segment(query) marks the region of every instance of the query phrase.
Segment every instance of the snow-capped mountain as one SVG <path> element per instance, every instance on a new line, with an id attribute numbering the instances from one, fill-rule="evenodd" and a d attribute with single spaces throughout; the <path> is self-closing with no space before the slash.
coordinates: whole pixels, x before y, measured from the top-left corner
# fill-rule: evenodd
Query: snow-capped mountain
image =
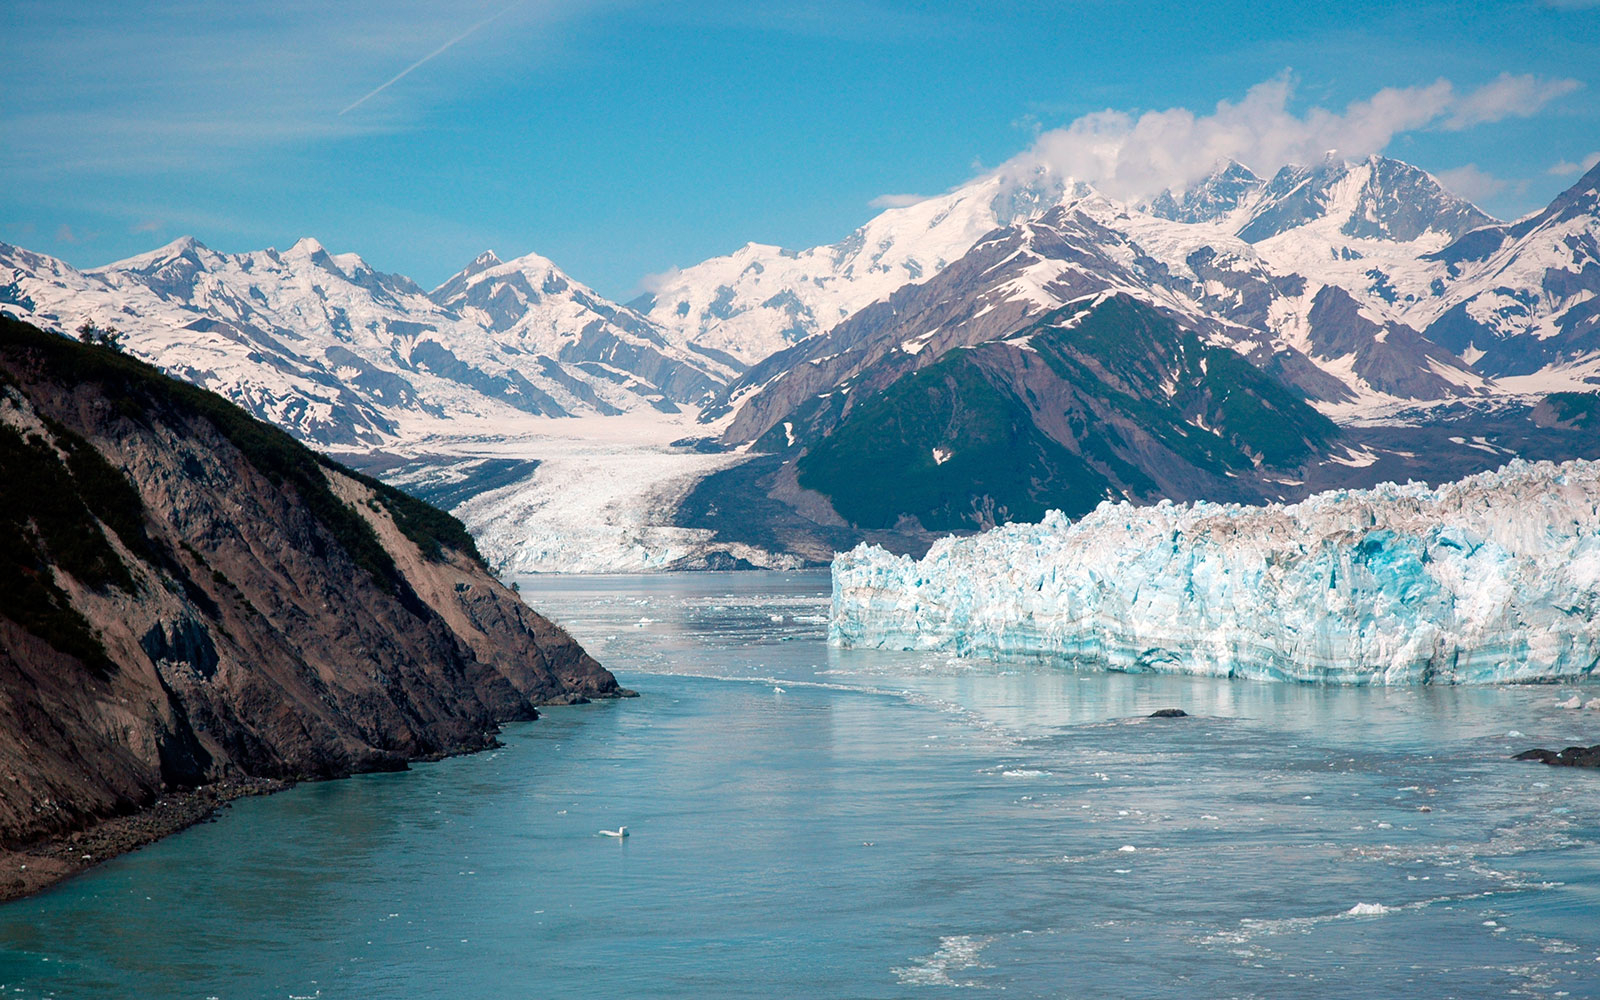
<path id="1" fill-rule="evenodd" d="M 1409 244 L 1431 237 L 1444 241 L 1495 221 L 1467 201 L 1449 193 L 1430 174 L 1404 162 L 1374 155 L 1353 163 L 1332 156 L 1312 166 L 1284 166 L 1251 196 L 1239 200 L 1245 216 L 1234 232 L 1249 243 L 1258 243 L 1313 224 L 1318 232 L 1334 232 L 1349 239 L 1380 240 Z M 1215 187 L 1230 171 L 1225 166 L 1220 174 L 1202 187 Z M 1229 214 L 1184 221 L 1219 221 L 1233 217 Z"/>
<path id="2" fill-rule="evenodd" d="M 1150 214 L 1173 221 L 1188 223 L 1210 223 L 1225 220 L 1256 200 L 1265 184 L 1252 170 L 1230 159 L 1219 165 L 1210 176 L 1179 192 L 1168 190 L 1139 207 Z"/>
<path id="3" fill-rule="evenodd" d="M 718 420 L 723 443 L 781 455 L 788 468 L 768 472 L 767 495 L 866 528 L 913 518 L 924 527 L 984 526 L 1045 505 L 1080 511 L 1103 497 L 1260 500 L 1301 497 L 1318 486 L 1365 485 L 1395 476 L 1437 481 L 1491 467 L 1516 454 L 1548 458 L 1595 457 L 1597 441 L 1536 415 L 1534 395 L 1495 382 L 1464 357 L 1419 332 L 1424 319 L 1449 304 L 1452 288 L 1443 257 L 1488 235 L 1503 254 L 1528 253 L 1550 229 L 1591 234 L 1594 197 L 1571 191 L 1546 213 L 1512 227 L 1500 227 L 1417 168 L 1375 157 L 1284 169 L 1267 182 L 1231 162 L 1186 192 L 1170 192 L 1141 209 L 1071 184 L 1044 213 L 992 231 L 934 276 L 900 288 L 839 324 L 766 359 L 732 382 L 703 418 Z M 1270 399 L 1283 392 L 1308 401 L 1344 427 L 1329 435 L 1274 403 L 1278 417 L 1239 422 L 1237 409 L 1173 411 L 1177 399 Z M 1189 336 L 1251 362 L 1269 385 L 1227 389 L 1186 379 Z M 962 436 L 989 429 L 988 448 L 1025 473 L 1013 482 L 951 473 Z M 1565 279 L 1569 336 L 1560 366 L 1585 344 L 1588 292 L 1576 264 Z M 1154 337 L 1152 321 L 1121 322 L 1122 334 L 1107 336 L 1102 311 L 1107 301 L 1143 303 L 1174 328 Z M 873 480 L 926 485 L 888 504 Z M 1567 260 L 1581 263 L 1594 245 L 1589 235 L 1566 242 Z M 1298 444 L 1270 460 L 1273 426 Z M 1252 457 L 1247 469 L 1216 459 L 1227 448 Z M 1510 339 L 1539 339 L 1524 325 Z"/>
<path id="4" fill-rule="evenodd" d="M 464 418 L 557 417 L 651 409 L 669 412 L 704 398 L 736 370 L 725 362 L 671 346 L 646 318 L 605 300 L 536 254 L 505 263 L 487 253 L 431 295 L 406 277 L 378 272 L 355 254 L 330 255 L 317 241 L 304 238 L 288 249 L 226 254 L 186 237 L 146 254 L 87 272 L 12 246 L 0 245 L 0 300 L 24 318 L 70 331 L 86 320 L 123 329 L 130 350 L 179 376 L 224 394 L 253 412 L 312 442 L 346 448 L 372 447 L 405 436 L 408 422 Z"/>
<path id="5" fill-rule="evenodd" d="M 0 243 L 0 308 L 66 332 L 86 319 L 126 330 L 131 350 L 314 442 L 346 453 L 382 450 L 370 467 L 421 489 L 447 488 L 502 563 L 532 570 L 762 563 L 761 551 L 816 554 L 874 530 L 846 518 L 797 479 L 796 465 L 847 423 L 865 440 L 856 407 L 870 394 L 933 384 L 926 372 L 965 349 L 962 391 L 941 398 L 990 409 L 1042 449 L 1100 446 L 1047 413 L 1056 401 L 1120 428 L 1086 479 L 1096 496 L 1216 495 L 1248 500 L 1301 496 L 1314 487 L 1466 474 L 1517 454 L 1562 459 L 1583 453 L 1568 420 L 1538 422 L 1537 395 L 1600 384 L 1600 169 L 1540 214 L 1500 225 L 1416 167 L 1376 156 L 1350 163 L 1333 157 L 1263 177 L 1232 161 L 1187 188 L 1132 205 L 1045 170 L 998 172 L 943 195 L 885 211 L 836 244 L 797 251 L 755 244 L 654 281 L 654 293 L 630 307 L 609 302 L 535 254 L 507 262 L 486 253 L 432 292 L 306 239 L 287 250 L 222 254 L 187 239 L 107 267 L 79 271 L 55 259 Z M 1159 419 L 1137 416 L 1219 393 L 1204 370 L 1180 393 L 1174 377 L 1219 348 L 1248 359 L 1267 381 L 1251 393 L 1292 392 L 1343 428 L 1338 442 L 1322 441 L 1302 414 L 1290 422 L 1312 465 L 1243 467 L 1186 453 L 1173 434 L 1221 435 L 1237 454 L 1261 457 L 1270 449 L 1258 426 L 1230 432 L 1197 402 Z M 1040 343 L 1099 380 L 1107 364 L 1071 345 L 1078 310 L 1114 298 L 1149 307 L 1176 331 L 1144 339 L 1141 377 L 1101 382 L 1127 397 L 1106 408 L 1038 366 Z M 1046 503 L 1071 464 L 1052 452 L 1039 483 L 1020 485 L 1027 503 Z M 965 518 L 959 499 L 934 497 L 927 509 Z M 1497 431 L 1472 414 L 1507 412 L 1522 409 Z M 906 472 L 891 463 L 869 471 L 882 477 Z M 570 497 L 608 498 L 580 511 Z M 972 509 L 974 524 L 1005 512 Z"/>
<path id="6" fill-rule="evenodd" d="M 995 175 L 943 195 L 884 211 L 838 243 L 797 251 L 757 243 L 658 278 L 651 293 L 634 302 L 678 341 L 725 353 L 750 365 L 807 337 L 821 333 L 906 284 L 924 281 L 964 255 L 978 240 L 997 227 L 1037 215 L 1059 201 L 1074 186 L 1042 171 L 1023 182 Z"/>
<path id="7" fill-rule="evenodd" d="M 1237 165 L 1226 165 L 1186 208 L 1243 199 L 1218 220 L 1186 224 L 1148 215 L 1080 187 L 1038 218 L 991 231 L 961 258 L 930 279 L 903 288 L 833 328 L 762 362 L 728 386 L 724 404 L 739 411 L 724 435 L 729 443 L 761 436 L 810 392 L 826 391 L 895 349 L 916 359 L 915 366 L 933 363 L 949 350 L 1005 337 L 1035 318 L 1091 294 L 1119 292 L 1144 300 L 1281 375 L 1311 399 L 1331 408 L 1489 395 L 1491 383 L 1448 350 L 1430 342 L 1399 320 L 1363 276 L 1354 293 L 1338 282 L 1283 266 L 1286 259 L 1313 257 L 1337 261 L 1340 251 L 1325 245 L 1353 222 L 1414 236 L 1424 251 L 1443 246 L 1462 217 L 1459 203 L 1430 184 L 1443 216 L 1435 226 L 1419 227 L 1408 204 L 1392 218 L 1381 206 L 1402 204 L 1373 194 L 1373 176 L 1399 173 L 1382 160 L 1321 170 L 1325 190 L 1346 187 L 1346 197 L 1311 197 L 1303 184 L 1240 190 L 1248 178 Z M 1254 245 L 1229 232 L 1281 214 L 1285 199 L 1333 206 L 1331 213 Z M 1417 255 L 1419 249 L 1390 240 L 1391 253 Z M 1412 184 L 1432 183 L 1421 171 L 1409 171 Z M 1352 236 L 1346 242 L 1375 242 Z"/>
<path id="8" fill-rule="evenodd" d="M 796 251 L 756 243 L 659 278 L 652 292 L 634 303 L 680 342 L 715 349 L 750 364 L 831 327 L 907 283 L 925 281 L 958 259 L 994 229 L 1036 219 L 1053 208 L 1095 197 L 1090 186 L 1039 167 L 1022 177 L 1000 171 L 943 195 L 884 211 L 838 243 Z M 1212 175 L 1181 192 L 1169 191 L 1137 207 L 1139 216 L 1201 229 L 1207 242 L 1229 239 L 1255 245 L 1280 270 L 1314 273 L 1323 280 L 1331 280 L 1384 301 L 1386 278 L 1370 273 L 1392 259 L 1410 263 L 1472 229 L 1495 222 L 1470 203 L 1449 193 L 1428 173 L 1403 162 L 1375 156 L 1351 164 L 1333 156 L 1315 165 L 1284 167 L 1267 181 L 1233 160 L 1222 163 Z"/>
<path id="9" fill-rule="evenodd" d="M 1533 376 L 1507 379 L 1539 391 L 1600 382 L 1600 168 L 1598 164 L 1541 212 L 1509 225 L 1488 226 L 1468 233 L 1426 258 L 1440 292 L 1414 310 L 1428 338 L 1471 359 L 1478 370 L 1500 377 Z"/>

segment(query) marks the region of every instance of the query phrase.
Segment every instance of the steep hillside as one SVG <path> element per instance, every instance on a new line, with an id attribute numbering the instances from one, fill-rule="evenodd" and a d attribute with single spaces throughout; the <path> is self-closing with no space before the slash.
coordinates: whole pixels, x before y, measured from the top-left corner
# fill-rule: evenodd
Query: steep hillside
<path id="1" fill-rule="evenodd" d="M 88 346 L 0 317 L 0 539 L 0 752 L 9 781 L 0 783 L 0 847 L 17 849 L 147 809 L 163 794 L 217 783 L 337 776 L 487 746 L 498 722 L 535 717 L 535 706 L 623 694 L 612 677 L 567 636 L 490 576 L 461 525 L 447 514 L 326 460 L 217 397 L 107 348 Z"/>
<path id="2" fill-rule="evenodd" d="M 1541 212 L 1510 225 L 1489 226 L 1469 233 L 1427 258 L 1436 268 L 1441 293 L 1424 315 L 1427 337 L 1473 360 L 1478 369 L 1499 376 L 1529 376 L 1534 389 L 1584 382 L 1600 384 L 1600 168 L 1598 164 Z"/>
<path id="3" fill-rule="evenodd" d="M 787 441 L 763 441 L 765 447 L 804 449 L 797 461 L 798 483 L 827 497 L 842 516 L 861 527 L 888 528 L 908 516 L 930 530 L 972 529 L 1039 517 L 1049 508 L 1080 516 L 1105 499 L 1213 498 L 1247 501 L 1277 496 L 1300 467 L 1330 451 L 1339 433 L 1335 427 L 1292 392 L 1226 347 L 1213 344 L 1131 297 L 1113 296 L 1052 311 L 1012 337 L 946 353 L 937 363 L 912 369 L 901 354 L 890 354 L 852 379 L 851 389 L 797 411 L 783 429 Z"/>

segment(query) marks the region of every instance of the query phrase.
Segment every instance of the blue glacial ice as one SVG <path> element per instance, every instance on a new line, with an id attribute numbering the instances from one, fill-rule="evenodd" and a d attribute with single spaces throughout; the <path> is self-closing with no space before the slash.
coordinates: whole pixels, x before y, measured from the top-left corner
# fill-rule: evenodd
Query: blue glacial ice
<path id="1" fill-rule="evenodd" d="M 1469 683 L 1578 679 L 1592 674 L 1600 657 L 1600 462 L 1521 462 L 1433 489 L 1416 483 L 1322 493 L 1294 505 L 1245 506 L 1105 503 L 1075 523 L 1053 511 L 1038 524 L 1013 524 L 968 538 L 940 540 L 920 562 L 866 544 L 834 558 L 830 640 L 844 646 L 947 651 L 960 655 L 1040 657 L 1121 671 L 1153 671 L 1350 684 Z"/>

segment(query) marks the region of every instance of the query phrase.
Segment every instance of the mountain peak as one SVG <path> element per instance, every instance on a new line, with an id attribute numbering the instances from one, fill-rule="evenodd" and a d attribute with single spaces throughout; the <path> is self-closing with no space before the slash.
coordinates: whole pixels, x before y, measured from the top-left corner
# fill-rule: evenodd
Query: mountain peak
<path id="1" fill-rule="evenodd" d="M 1239 237 L 1253 244 L 1323 220 L 1338 220 L 1337 232 L 1345 237 L 1410 243 L 1430 235 L 1450 239 L 1495 221 L 1471 203 L 1446 191 L 1431 174 L 1406 162 L 1374 154 L 1352 164 L 1332 156 L 1313 165 L 1283 167 L 1266 183 L 1248 221 L 1238 232 Z"/>
<path id="2" fill-rule="evenodd" d="M 559 274 L 563 273 L 551 260 L 535 252 L 529 252 L 516 257 L 508 261 L 498 263 L 492 266 L 506 267 L 525 272 L 537 272 L 541 273 L 552 272 Z"/>
<path id="3" fill-rule="evenodd" d="M 1150 201 L 1144 208 L 1152 215 L 1178 222 L 1195 223 L 1217 222 L 1236 211 L 1262 187 L 1264 182 L 1250 169 L 1232 158 L 1217 161 L 1211 173 L 1187 186 L 1181 193 L 1169 189 Z"/>
<path id="4" fill-rule="evenodd" d="M 1552 207 L 1559 204 L 1565 207 L 1582 203 L 1586 205 L 1589 212 L 1595 212 L 1600 204 L 1600 162 L 1597 162 L 1570 187 L 1558 197 Z"/>
<path id="5" fill-rule="evenodd" d="M 313 257 L 327 254 L 324 246 L 315 238 L 307 236 L 301 238 L 294 243 L 287 252 L 299 256 Z"/>
<path id="6" fill-rule="evenodd" d="M 476 257 L 469 266 L 469 269 L 473 269 L 482 270 L 499 265 L 502 261 L 493 250 L 485 250 Z"/>

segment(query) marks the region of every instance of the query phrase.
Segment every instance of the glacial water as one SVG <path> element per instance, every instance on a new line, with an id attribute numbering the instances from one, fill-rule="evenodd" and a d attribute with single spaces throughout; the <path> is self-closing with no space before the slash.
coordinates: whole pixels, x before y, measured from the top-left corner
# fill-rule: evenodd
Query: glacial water
<path id="1" fill-rule="evenodd" d="M 501 750 L 244 801 L 205 824 L 0 911 L 0 993 L 7 997 L 144 998 L 934 997 L 990 987 L 1021 998 L 1600 997 L 1600 775 L 1508 761 L 1520 748 L 1600 742 L 1600 713 L 1556 708 L 1576 687 L 1349 689 L 1201 678 L 1120 675 L 825 646 L 826 575 L 709 574 L 650 578 L 526 578 L 523 595 L 570 627 L 641 699 L 550 710 L 541 721 L 507 728 Z M 1161 707 L 1183 707 L 1194 719 L 1144 719 Z M 632 835 L 621 842 L 595 835 L 623 823 Z"/>

